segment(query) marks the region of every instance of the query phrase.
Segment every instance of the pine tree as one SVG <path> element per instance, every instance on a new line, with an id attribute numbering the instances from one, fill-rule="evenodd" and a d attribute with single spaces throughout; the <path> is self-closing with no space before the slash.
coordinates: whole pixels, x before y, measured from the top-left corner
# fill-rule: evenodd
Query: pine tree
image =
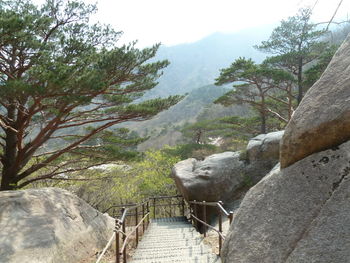
<path id="1" fill-rule="evenodd" d="M 296 15 L 285 20 L 282 20 L 280 25 L 274 29 L 270 37 L 267 41 L 263 41 L 260 45 L 256 46 L 257 49 L 270 54 L 274 55 L 266 61 L 280 68 L 286 69 L 296 77 L 298 89 L 298 95 L 297 99 L 299 104 L 303 96 L 303 66 L 317 58 L 327 45 L 326 43 L 320 41 L 320 38 L 327 32 L 324 30 L 318 30 L 316 24 L 314 24 L 310 21 L 312 10 L 308 8 L 300 9 Z"/>
<path id="2" fill-rule="evenodd" d="M 116 158 L 121 155 L 120 151 L 107 147 L 102 143 L 107 141 L 110 146 L 115 139 L 122 146 L 122 139 L 127 139 L 125 133 L 120 132 L 114 137 L 104 131 L 116 124 L 128 121 L 141 121 L 149 119 L 161 111 L 169 108 L 180 100 L 179 95 L 163 99 L 155 99 L 136 103 L 135 100 L 140 98 L 145 92 L 155 87 L 162 69 L 168 65 L 168 61 L 147 62 L 155 56 L 159 45 L 140 50 L 136 48 L 134 43 L 118 47 L 117 42 L 121 34 L 108 26 L 88 23 L 90 15 L 97 10 L 95 6 L 76 1 L 48 0 L 40 8 L 28 0 L 0 1 L 0 132 L 1 190 L 9 190 L 19 188 L 38 180 L 53 178 L 58 174 L 70 172 L 91 165 L 104 162 L 101 154 L 98 159 L 91 156 L 107 151 L 110 159 L 116 154 Z M 97 139 L 103 133 L 104 138 Z M 55 147 L 47 148 L 54 143 Z"/>

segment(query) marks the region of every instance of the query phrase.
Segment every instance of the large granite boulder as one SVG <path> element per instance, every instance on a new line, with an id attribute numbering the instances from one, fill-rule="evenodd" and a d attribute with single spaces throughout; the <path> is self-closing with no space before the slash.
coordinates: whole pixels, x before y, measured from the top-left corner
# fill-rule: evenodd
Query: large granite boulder
<path id="1" fill-rule="evenodd" d="M 16 191 L 8 191 L 0 192 L 0 262 L 13 263 L 21 262 L 32 263 L 75 263 L 90 257 L 105 246 L 113 232 L 114 220 L 110 217 L 102 214 L 90 206 L 84 201 L 67 191 L 56 188 L 46 188 L 42 189 L 35 189 Z"/>
<path id="2" fill-rule="evenodd" d="M 215 154 L 210 156 L 201 161 L 191 158 L 180 162 L 175 165 L 172 170 L 172 173 L 176 183 L 177 187 L 186 200 L 209 201 L 225 201 L 232 191 L 241 186 L 242 182 L 244 182 L 244 169 L 245 165 L 244 161 L 240 160 L 240 152 L 223 152 L 225 153 Z"/>
<path id="3" fill-rule="evenodd" d="M 233 201 L 242 187 L 251 186 L 258 181 L 278 163 L 279 155 L 279 143 L 284 131 L 279 131 L 257 136 L 249 141 L 246 151 L 240 152 L 226 152 L 212 155 L 201 161 L 191 158 L 180 162 L 175 165 L 172 170 L 172 174 L 179 190 L 186 200 L 209 201 Z"/>
<path id="4" fill-rule="evenodd" d="M 260 162 L 264 162 L 266 163 L 271 162 L 273 167 L 279 158 L 280 142 L 285 131 L 277 131 L 266 134 L 261 134 L 249 140 L 247 148 L 247 156 L 250 163 Z"/>
<path id="5" fill-rule="evenodd" d="M 348 263 L 350 259 L 350 141 L 337 147 L 311 155 L 281 170 L 277 167 L 257 184 L 247 193 L 238 210 L 223 247 L 222 254 L 223 263 L 331 263 Z"/>
<path id="6" fill-rule="evenodd" d="M 180 162 L 175 165 L 172 170 L 172 174 L 175 180 L 178 189 L 187 201 L 223 201 L 226 208 L 230 208 L 236 205 L 235 200 L 242 198 L 242 196 L 249 188 L 260 180 L 278 163 L 279 153 L 279 143 L 284 131 L 260 135 L 249 141 L 246 151 L 238 152 L 226 152 L 212 155 L 201 161 L 191 158 Z M 212 221 L 217 214 L 216 208 L 212 208 L 208 207 L 206 213 L 208 221 Z M 203 220 L 204 216 L 203 207 L 199 206 L 196 209 L 198 217 Z M 201 231 L 202 227 L 200 224 L 196 226 Z"/>
<path id="7" fill-rule="evenodd" d="M 286 128 L 281 144 L 281 167 L 284 168 L 312 154 L 335 146 L 350 140 L 350 42 L 350 34 L 343 44 L 336 53 L 326 70 L 321 77 L 306 94 Z"/>
<path id="8" fill-rule="evenodd" d="M 233 193 L 244 185 L 245 179 L 245 161 L 240 160 L 240 152 L 223 152 L 225 153 L 215 154 L 210 156 L 201 161 L 191 158 L 180 162 L 175 165 L 172 170 L 172 174 L 178 189 L 187 201 L 224 201 L 224 204 Z M 203 221 L 212 222 L 215 218 L 217 214 L 217 207 L 204 207 L 196 204 L 195 211 L 195 215 Z M 203 232 L 204 226 L 195 220 L 195 225 L 198 231 Z M 204 214 L 204 208 L 205 210 L 205 217 Z"/>

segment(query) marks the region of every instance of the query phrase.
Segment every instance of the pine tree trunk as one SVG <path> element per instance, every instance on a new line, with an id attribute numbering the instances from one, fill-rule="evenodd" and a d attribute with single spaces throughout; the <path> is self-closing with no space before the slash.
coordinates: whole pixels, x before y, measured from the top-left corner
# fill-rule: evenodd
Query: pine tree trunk
<path id="1" fill-rule="evenodd" d="M 13 190 L 15 190 L 17 187 L 17 183 L 14 176 L 10 173 L 6 172 L 3 172 L 2 175 L 1 180 L 0 191 Z"/>
<path id="2" fill-rule="evenodd" d="M 267 115 L 266 117 L 266 112 L 265 107 L 266 109 L 265 100 L 265 96 L 263 92 L 261 92 L 261 107 L 260 111 L 261 123 L 260 133 L 262 134 L 266 134 L 266 121 Z"/>
<path id="3" fill-rule="evenodd" d="M 298 99 L 298 105 L 299 105 L 303 97 L 302 79 L 302 71 L 303 61 L 302 57 L 300 57 L 298 63 L 298 96 L 297 101 Z"/>
<path id="4" fill-rule="evenodd" d="M 3 156 L 1 161 L 3 166 L 1 173 L 1 180 L 0 191 L 7 190 L 13 190 L 17 188 L 18 181 L 16 177 L 17 171 L 15 162 L 17 155 L 17 142 L 18 144 L 17 134 L 14 130 L 8 129 L 5 132 L 5 144 Z M 15 117 L 15 111 L 16 113 L 15 107 L 11 106 L 7 109 L 8 111 L 8 118 L 13 120 Z"/>
<path id="5" fill-rule="evenodd" d="M 266 134 L 266 118 L 265 113 L 261 113 L 261 128 L 260 130 L 261 134 Z"/>

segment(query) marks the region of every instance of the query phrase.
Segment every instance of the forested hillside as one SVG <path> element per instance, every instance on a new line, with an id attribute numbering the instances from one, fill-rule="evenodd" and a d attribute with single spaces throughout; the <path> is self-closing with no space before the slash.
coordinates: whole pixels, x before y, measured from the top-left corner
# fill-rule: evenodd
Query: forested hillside
<path id="1" fill-rule="evenodd" d="M 201 113 L 202 114 L 205 110 L 205 116 L 201 118 L 210 119 L 233 115 L 242 116 L 247 115 L 248 111 L 247 107 L 238 106 L 226 107 L 219 105 L 214 105 L 213 102 L 219 97 L 226 93 L 227 89 L 223 87 L 219 87 L 212 85 L 202 87 L 192 90 L 184 99 L 170 109 L 159 114 L 151 120 L 141 123 L 136 122 L 127 124 L 127 127 L 143 136 L 150 136 L 150 139 L 140 145 L 139 149 L 144 150 L 150 148 L 160 148 L 165 145 L 174 145 L 185 142 L 184 141 L 180 132 L 183 126 L 195 122 Z"/>

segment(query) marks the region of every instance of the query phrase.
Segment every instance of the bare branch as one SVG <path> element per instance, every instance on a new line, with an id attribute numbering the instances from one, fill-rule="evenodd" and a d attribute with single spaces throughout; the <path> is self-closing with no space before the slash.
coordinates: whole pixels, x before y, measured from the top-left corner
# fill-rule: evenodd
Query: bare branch
<path id="1" fill-rule="evenodd" d="M 24 178 L 30 174 L 46 166 L 54 160 L 56 159 L 65 153 L 71 150 L 76 148 L 77 146 L 86 141 L 96 134 L 118 123 L 125 121 L 124 119 L 118 119 L 120 120 L 113 121 L 105 124 L 93 130 L 88 134 L 79 140 L 76 141 L 64 148 L 60 150 L 56 153 L 47 158 L 40 163 L 37 164 L 32 166 L 18 175 L 19 180 Z M 126 118 L 127 121 L 130 118 Z"/>
<path id="2" fill-rule="evenodd" d="M 284 104 L 287 105 L 289 105 L 288 101 L 285 101 L 276 97 L 269 95 L 266 96 L 274 100 Z"/>
<path id="3" fill-rule="evenodd" d="M 266 112 L 267 111 L 273 114 L 274 115 L 280 120 L 286 123 L 288 123 L 288 119 L 285 118 L 279 114 L 279 113 L 268 108 L 266 108 Z"/>
<path id="4" fill-rule="evenodd" d="M 344 0 L 340 0 L 340 1 L 333 15 L 328 24 L 326 28 L 326 31 L 328 31 L 329 26 L 333 20 L 339 9 L 339 8 L 341 5 L 343 1 Z"/>
<path id="5" fill-rule="evenodd" d="M 55 178 L 53 177 L 61 174 L 70 173 L 71 173 L 85 170 L 98 165 L 106 164 L 106 162 L 102 162 L 102 163 L 92 165 L 79 168 L 72 168 L 68 169 L 58 172 L 52 172 L 27 180 L 19 185 L 18 184 L 18 188 L 21 188 L 33 182 L 46 179 L 63 180 L 65 179 L 61 178 Z M 88 180 L 90 179 L 85 179 Z"/>

